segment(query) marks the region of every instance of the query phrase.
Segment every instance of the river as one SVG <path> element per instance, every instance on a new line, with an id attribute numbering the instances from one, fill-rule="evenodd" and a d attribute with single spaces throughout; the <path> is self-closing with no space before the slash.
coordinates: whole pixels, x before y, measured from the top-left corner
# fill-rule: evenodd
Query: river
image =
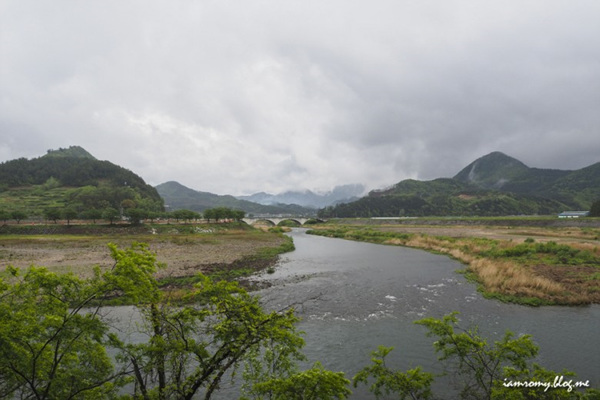
<path id="1" fill-rule="evenodd" d="M 420 365 L 428 372 L 443 373 L 432 345 L 434 338 L 426 337 L 426 328 L 414 324 L 415 320 L 427 317 L 441 317 L 453 311 L 459 311 L 460 325 L 465 328 L 477 324 L 482 335 L 492 340 L 500 339 L 508 329 L 517 335 L 531 334 L 540 351 L 536 363 L 559 372 L 565 369 L 576 372 L 578 381 L 589 380 L 592 387 L 600 389 L 600 305 L 577 307 L 531 307 L 507 304 L 485 299 L 476 291 L 476 287 L 455 271 L 464 268 L 462 264 L 445 256 L 414 249 L 365 243 L 307 235 L 304 229 L 294 229 L 291 234 L 297 250 L 283 255 L 273 274 L 264 274 L 256 279 L 269 282 L 272 286 L 258 292 L 267 309 L 279 309 L 296 303 L 296 312 L 302 319 L 299 325 L 306 341 L 304 352 L 309 360 L 308 365 L 320 360 L 327 369 L 344 372 L 349 379 L 370 362 L 370 353 L 380 345 L 395 347 L 387 360 L 388 366 L 404 370 Z M 434 386 L 435 397 L 454 397 L 451 377 L 439 377 Z M 134 323 L 131 307 L 113 308 L 114 315 L 127 325 Z M 238 388 L 224 388 L 215 398 L 222 399 L 237 398 Z M 351 399 L 373 398 L 363 385 L 354 390 Z"/>
<path id="2" fill-rule="evenodd" d="M 351 377 L 370 362 L 370 354 L 378 345 L 393 346 L 388 365 L 404 370 L 420 365 L 431 372 L 442 372 L 432 345 L 434 339 L 426 336 L 426 329 L 413 321 L 426 317 L 440 317 L 453 311 L 460 312 L 461 327 L 477 325 L 483 335 L 492 339 L 500 339 L 508 329 L 517 335 L 531 334 L 540 351 L 536 362 L 558 372 L 564 369 L 576 371 L 578 380 L 590 380 L 592 387 L 600 388 L 600 305 L 578 307 L 532 307 L 501 303 L 483 298 L 476 290 L 475 286 L 455 271 L 464 268 L 462 264 L 445 256 L 414 249 L 357 242 L 307 235 L 304 229 L 296 229 L 291 233 L 296 247 L 295 251 L 283 255 L 275 273 L 262 276 L 273 285 L 259 293 L 269 308 L 277 308 L 298 302 L 297 313 L 303 319 L 299 328 L 305 332 L 305 352 L 311 361 L 320 360 L 327 368 L 346 372 L 346 377 Z M 362 390 L 358 390 L 352 398 L 361 398 Z M 437 386 L 447 384 L 447 380 L 441 379 Z"/>

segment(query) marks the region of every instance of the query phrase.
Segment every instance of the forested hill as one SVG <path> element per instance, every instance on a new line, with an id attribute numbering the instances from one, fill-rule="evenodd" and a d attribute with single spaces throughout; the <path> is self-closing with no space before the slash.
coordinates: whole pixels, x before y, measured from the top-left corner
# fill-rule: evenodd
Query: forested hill
<path id="1" fill-rule="evenodd" d="M 42 157 L 30 159 L 22 158 L 0 163 L 0 207 L 4 210 L 24 209 L 27 213 L 40 216 L 44 207 L 56 208 L 75 207 L 80 212 L 91 209 L 101 209 L 109 207 L 118 209 L 122 208 L 123 201 L 130 200 L 127 206 L 156 211 L 163 211 L 163 201 L 154 187 L 145 183 L 143 179 L 131 171 L 107 161 L 99 161 L 81 147 L 73 146 L 67 149 L 52 150 Z"/>
<path id="2" fill-rule="evenodd" d="M 531 214 L 548 215 L 567 210 L 590 210 L 591 204 L 600 199 L 600 162 L 576 171 L 550 169 L 530 168 L 520 161 L 499 152 L 493 152 L 474 161 L 452 178 L 442 178 L 429 181 L 404 180 L 389 188 L 370 192 L 369 195 L 354 202 L 326 208 L 319 211 L 320 217 L 382 217 L 415 216 L 493 216 Z"/>

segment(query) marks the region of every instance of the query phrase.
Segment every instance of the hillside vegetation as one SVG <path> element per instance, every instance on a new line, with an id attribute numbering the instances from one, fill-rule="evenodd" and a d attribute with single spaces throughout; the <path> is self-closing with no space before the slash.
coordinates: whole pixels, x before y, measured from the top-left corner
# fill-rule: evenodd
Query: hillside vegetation
<path id="1" fill-rule="evenodd" d="M 442 178 L 429 181 L 405 180 L 387 189 L 369 192 L 369 195 L 354 202 L 321 209 L 318 216 L 326 218 L 337 217 L 391 217 L 414 216 L 493 216 L 516 215 L 545 215 L 558 213 L 565 210 L 589 210 L 594 201 L 600 200 L 600 162 L 576 171 L 530 168 L 521 162 L 500 152 L 494 152 L 474 161 L 452 178 Z"/>
<path id="2" fill-rule="evenodd" d="M 162 211 L 164 207 L 162 199 L 156 190 L 135 173 L 107 161 L 99 161 L 81 147 L 74 146 L 67 149 L 60 149 L 56 151 L 50 151 L 44 156 L 32 159 L 21 158 L 0 164 L 0 211 L 7 213 L 19 211 L 31 218 L 45 217 L 53 210 L 71 209 L 76 214 L 95 211 L 101 212 L 107 209 L 120 210 L 124 208 L 137 208 L 152 211 Z"/>
<path id="3" fill-rule="evenodd" d="M 245 200 L 238 199 L 230 195 L 221 195 L 193 190 L 177 182 L 171 181 L 156 186 L 156 190 L 164 200 L 170 210 L 185 209 L 199 212 L 203 212 L 207 209 L 218 207 L 224 207 L 241 210 L 247 213 L 266 214 L 283 214 L 306 215 L 313 215 L 316 211 L 298 205 L 290 204 L 264 205 Z"/>

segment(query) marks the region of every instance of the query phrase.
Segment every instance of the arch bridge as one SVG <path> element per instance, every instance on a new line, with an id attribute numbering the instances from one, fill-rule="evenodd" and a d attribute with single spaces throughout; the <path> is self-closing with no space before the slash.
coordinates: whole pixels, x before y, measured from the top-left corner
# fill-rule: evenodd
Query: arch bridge
<path id="1" fill-rule="evenodd" d="M 245 222 L 249 225 L 254 225 L 259 222 L 265 222 L 271 225 L 276 226 L 283 221 L 292 221 L 297 223 L 300 225 L 304 225 L 307 221 L 311 220 L 315 220 L 319 222 L 323 222 L 325 221 L 317 218 L 297 217 L 255 217 L 251 218 L 247 217 L 241 220 Z"/>

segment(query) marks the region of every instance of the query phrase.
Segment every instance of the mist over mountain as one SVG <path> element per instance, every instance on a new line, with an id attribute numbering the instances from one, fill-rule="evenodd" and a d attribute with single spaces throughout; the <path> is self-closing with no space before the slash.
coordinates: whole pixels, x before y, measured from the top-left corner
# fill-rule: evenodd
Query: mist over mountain
<path id="1" fill-rule="evenodd" d="M 242 210 L 250 214 L 280 214 L 311 215 L 315 214 L 315 210 L 308 209 L 297 205 L 278 204 L 276 205 L 265 205 L 237 198 L 230 195 L 219 195 L 207 192 L 197 191 L 189 188 L 175 181 L 169 181 L 155 187 L 158 192 L 165 202 L 165 206 L 168 210 L 185 209 L 201 212 L 207 209 L 218 207 L 225 207 L 233 209 Z"/>
<path id="2" fill-rule="evenodd" d="M 500 152 L 492 152 L 470 163 L 452 178 L 442 178 L 429 181 L 405 180 L 385 189 L 372 191 L 366 196 L 354 202 L 325 208 L 319 211 L 319 216 L 328 217 L 445 216 L 484 216 L 552 214 L 567 210 L 589 210 L 592 203 L 600 198 L 600 162 L 575 171 L 551 169 L 531 168 L 520 161 Z"/>
<path id="3" fill-rule="evenodd" d="M 361 196 L 365 193 L 365 186 L 361 184 L 349 184 L 337 186 L 330 191 L 323 193 L 316 193 L 310 190 L 298 191 L 288 191 L 278 194 L 272 194 L 261 192 L 246 196 L 237 196 L 238 199 L 245 200 L 265 205 L 290 204 L 295 204 L 304 207 L 316 209 L 325 207 L 341 203 L 345 203 L 357 200 Z"/>

